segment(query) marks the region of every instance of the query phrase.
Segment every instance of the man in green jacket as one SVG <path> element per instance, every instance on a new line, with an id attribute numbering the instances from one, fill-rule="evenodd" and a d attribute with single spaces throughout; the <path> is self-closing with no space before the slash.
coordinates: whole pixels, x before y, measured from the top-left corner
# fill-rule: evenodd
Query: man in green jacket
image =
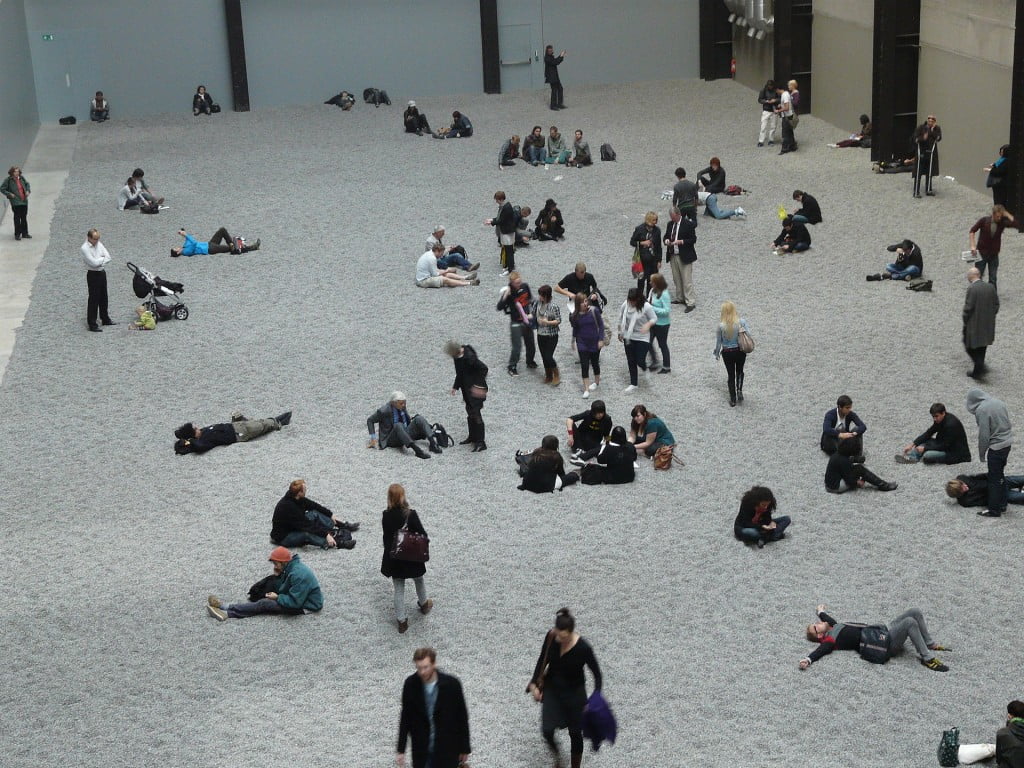
<path id="1" fill-rule="evenodd" d="M 282 546 L 278 546 L 271 552 L 269 559 L 273 564 L 274 574 L 277 578 L 276 591 L 266 591 L 263 596 L 251 602 L 224 605 L 216 595 L 209 595 L 207 609 L 209 614 L 221 622 L 231 618 L 244 618 L 267 613 L 301 614 L 306 611 L 317 612 L 323 608 L 322 593 L 316 576 L 308 566 L 301 562 L 300 556 Z"/>

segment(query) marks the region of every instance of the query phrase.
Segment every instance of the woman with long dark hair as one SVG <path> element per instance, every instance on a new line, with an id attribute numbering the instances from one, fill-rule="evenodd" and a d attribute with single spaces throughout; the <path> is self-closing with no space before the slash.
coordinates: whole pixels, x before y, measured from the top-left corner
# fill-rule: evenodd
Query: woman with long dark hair
<path id="1" fill-rule="evenodd" d="M 587 699 L 585 684 L 584 666 L 589 667 L 594 679 L 594 691 L 602 689 L 602 675 L 592 648 L 575 629 L 575 619 L 567 607 L 557 611 L 554 628 L 548 631 L 527 690 L 542 705 L 541 720 L 543 736 L 555 758 L 555 766 L 562 766 L 561 754 L 553 733 L 565 727 L 569 731 L 571 768 L 581 768 L 583 752 L 582 715 Z"/>
<path id="2" fill-rule="evenodd" d="M 773 517 L 773 513 L 777 507 L 777 502 L 770 488 L 755 485 L 743 495 L 738 513 L 734 523 L 734 537 L 748 544 L 756 544 L 760 549 L 768 542 L 777 541 L 785 537 L 785 531 L 792 521 L 788 516 Z"/>
<path id="3" fill-rule="evenodd" d="M 647 371 L 646 359 L 650 346 L 650 333 L 657 319 L 654 309 L 647 303 L 640 289 L 634 287 L 628 291 L 627 297 L 620 309 L 618 338 L 624 345 L 630 380 L 630 384 L 623 391 L 629 393 L 638 387 L 638 369 L 643 369 L 646 379 Z"/>
<path id="4" fill-rule="evenodd" d="M 550 285 L 544 284 L 538 290 L 538 301 L 535 308 L 535 318 L 537 325 L 537 343 L 545 369 L 545 382 L 557 387 L 560 383 L 560 374 L 558 366 L 554 358 L 554 352 L 558 344 L 561 319 L 560 309 L 552 299 L 552 289 Z"/>
<path id="5" fill-rule="evenodd" d="M 660 366 L 659 374 L 666 374 L 671 372 L 671 358 L 667 340 L 671 323 L 671 297 L 667 289 L 667 284 L 660 272 L 651 276 L 651 291 L 649 297 L 650 305 L 657 318 L 655 324 L 651 329 L 650 340 L 650 352 L 652 359 L 652 369 L 656 369 Z M 657 354 L 654 347 L 656 341 L 661 353 L 661 363 L 657 359 Z"/>
<path id="6" fill-rule="evenodd" d="M 637 452 L 643 451 L 646 456 L 653 458 L 659 448 L 666 446 L 675 446 L 675 438 L 664 421 L 651 412 L 642 404 L 637 404 L 631 411 L 630 438 Z"/>
<path id="7" fill-rule="evenodd" d="M 427 535 L 418 516 L 417 512 L 409 507 L 403 485 L 391 484 L 388 489 L 388 505 L 382 515 L 383 545 L 381 572 L 384 576 L 392 579 L 394 591 L 394 606 L 399 633 L 405 633 L 408 628 L 408 614 L 404 603 L 405 585 L 406 579 L 413 579 L 415 586 L 419 611 L 426 616 L 433 608 L 433 601 L 428 598 L 424 581 L 425 563 L 393 559 L 391 553 L 397 532 L 406 527 L 410 532 Z"/>
<path id="8" fill-rule="evenodd" d="M 580 361 L 583 388 L 582 397 L 588 398 L 591 392 L 599 388 L 601 375 L 600 362 L 601 349 L 605 346 L 605 327 L 601 310 L 596 301 L 593 305 L 584 293 L 577 293 L 574 298 L 575 310 L 570 317 L 570 322 L 573 328 L 578 356 Z M 591 365 L 593 368 L 594 380 L 591 384 L 589 380 Z"/>

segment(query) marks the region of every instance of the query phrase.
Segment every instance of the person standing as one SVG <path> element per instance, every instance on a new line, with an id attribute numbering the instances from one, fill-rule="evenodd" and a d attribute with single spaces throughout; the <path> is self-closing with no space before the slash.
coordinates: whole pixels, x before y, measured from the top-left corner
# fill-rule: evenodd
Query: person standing
<path id="1" fill-rule="evenodd" d="M 526 691 L 537 701 L 542 703 L 541 718 L 542 734 L 556 761 L 556 766 L 562 766 L 560 751 L 554 736 L 556 730 L 565 728 L 569 731 L 571 768 L 581 768 L 583 754 L 582 715 L 587 702 L 584 667 L 588 667 L 593 675 L 595 692 L 602 689 L 603 677 L 592 648 L 575 630 L 575 618 L 566 607 L 556 613 L 555 626 L 546 635 L 541 652 Z"/>
<path id="2" fill-rule="evenodd" d="M 997 275 L 1002 234 L 1007 225 L 1015 223 L 1015 218 L 1001 205 L 997 204 L 993 206 L 991 215 L 979 218 L 969 231 L 969 243 L 972 254 L 979 258 L 975 265 L 983 278 L 987 266 L 989 273 L 989 283 L 997 289 Z M 978 237 L 976 242 L 976 232 Z"/>
<path id="3" fill-rule="evenodd" d="M 558 66 L 562 63 L 566 55 L 566 51 L 562 50 L 560 54 L 556 57 L 554 54 L 554 49 L 552 45 L 547 45 L 545 51 L 545 83 L 549 83 L 551 91 L 550 109 L 555 110 L 565 109 L 563 101 L 564 97 L 563 90 L 558 70 Z"/>
<path id="4" fill-rule="evenodd" d="M 721 307 L 720 321 L 716 334 L 716 345 L 713 353 L 716 359 L 721 358 L 726 368 L 731 407 L 736 405 L 737 401 L 743 402 L 744 367 L 746 354 L 739 346 L 739 336 L 741 332 L 749 334 L 749 328 L 745 319 L 739 316 L 735 304 L 731 301 L 724 301 Z"/>
<path id="5" fill-rule="evenodd" d="M 642 273 L 637 277 L 637 289 L 645 294 L 649 289 L 650 276 L 660 271 L 660 267 L 662 260 L 662 238 L 660 229 L 657 225 L 658 217 L 655 212 L 650 211 L 645 214 L 644 222 L 636 227 L 630 239 L 630 245 L 638 250 L 640 263 L 643 269 Z"/>
<path id="6" fill-rule="evenodd" d="M 1000 304 L 996 289 L 993 284 L 982 281 L 980 270 L 976 267 L 971 267 L 967 273 L 968 285 L 963 310 L 963 343 L 974 365 L 968 376 L 975 379 L 981 379 L 988 369 L 985 361 L 987 349 L 994 341 L 996 318 Z"/>
<path id="7" fill-rule="evenodd" d="M 779 118 L 775 111 L 779 100 L 774 80 L 769 78 L 759 94 L 758 101 L 762 108 L 757 146 L 762 148 L 767 138 L 767 146 L 773 146 L 776 133 L 779 123 Z"/>
<path id="8" fill-rule="evenodd" d="M 618 340 L 623 342 L 629 373 L 630 383 L 623 391 L 628 393 L 638 389 L 638 369 L 643 369 L 646 380 L 647 370 L 646 360 L 650 345 L 650 332 L 658 317 L 639 288 L 630 288 L 620 310 L 618 333 Z"/>
<path id="9" fill-rule="evenodd" d="M 428 598 L 424 580 L 426 563 L 395 559 L 391 553 L 398 532 L 403 529 L 423 536 L 427 536 L 416 511 L 409 507 L 403 485 L 395 483 L 390 485 L 388 489 L 387 507 L 382 515 L 383 547 L 381 574 L 392 579 L 394 591 L 394 609 L 399 633 L 405 633 L 408 628 L 408 615 L 404 601 L 406 579 L 413 579 L 417 595 L 418 610 L 424 615 L 430 614 L 434 601 Z"/>
<path id="10" fill-rule="evenodd" d="M 1000 146 L 998 158 L 990 165 L 983 168 L 987 175 L 986 186 L 992 189 L 993 205 L 1006 205 L 1007 201 L 1009 181 L 1011 177 L 1012 147 L 1009 143 Z"/>
<path id="11" fill-rule="evenodd" d="M 403 687 L 396 759 L 396 763 L 400 768 L 404 768 L 407 743 L 411 742 L 412 756 L 412 768 L 469 768 L 468 758 L 471 752 L 468 711 L 461 683 L 457 677 L 438 671 L 436 664 L 436 652 L 432 647 L 417 648 L 413 655 L 416 673 L 406 678 Z"/>
<path id="12" fill-rule="evenodd" d="M 453 397 L 457 392 L 461 392 L 467 413 L 468 435 L 460 444 L 473 444 L 473 452 L 486 450 L 485 433 L 485 426 L 482 416 L 482 409 L 487 396 L 487 388 L 486 377 L 489 369 L 478 357 L 472 346 L 462 345 L 450 339 L 445 346 L 445 352 L 454 359 L 455 377 L 450 393 Z"/>
<path id="13" fill-rule="evenodd" d="M 696 222 L 696 212 L 698 200 L 698 188 L 696 183 L 687 179 L 685 168 L 680 166 L 676 168 L 674 174 L 677 180 L 673 187 L 672 204 L 677 207 L 682 215 Z"/>
<path id="14" fill-rule="evenodd" d="M 87 269 L 87 285 L 88 289 L 87 320 L 89 331 L 98 332 L 102 330 L 97 322 L 97 316 L 104 326 L 108 326 L 117 324 L 109 317 L 108 310 L 107 279 L 104 267 L 111 259 L 106 247 L 100 242 L 100 232 L 94 228 L 88 231 L 86 240 L 81 247 L 81 253 Z"/>
<path id="15" fill-rule="evenodd" d="M 600 364 L 600 353 L 605 344 L 605 325 L 596 292 L 593 304 L 586 293 L 580 292 L 575 295 L 574 300 L 575 311 L 570 315 L 570 322 L 573 328 L 577 352 L 580 360 L 583 390 L 582 397 L 588 398 L 591 392 L 599 388 L 601 375 Z M 594 381 L 589 383 L 590 369 L 593 365 Z M 577 275 L 579 274 L 580 262 L 577 266 Z"/>
<path id="16" fill-rule="evenodd" d="M 914 198 L 921 198 L 920 190 L 922 173 L 925 177 L 925 185 L 926 195 L 935 196 L 932 186 L 932 180 L 939 172 L 939 161 L 937 145 L 942 139 L 942 133 L 934 115 L 929 115 L 924 123 L 915 130 L 913 139 L 916 149 L 916 162 L 914 168 Z"/>
<path id="17" fill-rule="evenodd" d="M 561 313 L 559 308 L 552 298 L 552 289 L 550 285 L 544 284 L 538 290 L 539 299 L 535 308 L 535 317 L 537 325 L 537 342 L 545 369 L 545 382 L 555 386 L 560 385 L 560 374 L 558 366 L 554 358 L 554 354 L 559 338 L 559 328 L 561 321 Z"/>
<path id="18" fill-rule="evenodd" d="M 651 307 L 654 311 L 657 319 L 651 330 L 651 344 L 650 349 L 652 356 L 656 358 L 654 346 L 656 342 L 662 356 L 658 374 L 666 374 L 671 372 L 671 358 L 668 343 L 668 338 L 671 322 L 671 302 L 665 279 L 661 274 L 657 273 L 651 277 L 651 291 L 649 297 Z"/>
<path id="19" fill-rule="evenodd" d="M 666 248 L 666 257 L 670 264 L 677 297 L 671 300 L 673 304 L 685 304 L 684 312 L 689 313 L 695 309 L 695 297 L 692 276 L 692 266 L 697 258 L 695 250 L 697 220 L 682 216 L 678 208 L 673 206 L 670 212 L 670 222 L 666 229 L 664 244 Z"/>
<path id="20" fill-rule="evenodd" d="M 1010 450 L 1014 441 L 1011 423 L 1005 403 L 977 388 L 972 388 L 967 392 L 966 409 L 975 416 L 979 432 L 978 439 L 979 458 L 986 460 L 987 468 L 988 508 L 977 514 L 987 517 L 1000 517 L 1007 509 L 1007 484 L 1004 472 Z"/>
<path id="21" fill-rule="evenodd" d="M 790 90 L 778 83 L 776 90 L 779 100 L 776 112 L 781 120 L 782 145 L 779 154 L 784 154 L 797 150 L 793 123 L 794 107 Z"/>
<path id="22" fill-rule="evenodd" d="M 517 225 L 517 218 L 512 204 L 507 200 L 505 192 L 498 190 L 494 196 L 494 200 L 499 207 L 498 216 L 484 220 L 485 225 L 494 226 L 498 235 L 500 250 L 499 258 L 502 269 L 501 275 L 505 276 L 515 270 L 515 236 Z"/>
<path id="23" fill-rule="evenodd" d="M 14 224 L 15 241 L 21 240 L 22 238 L 31 239 L 27 224 L 28 197 L 31 193 L 31 187 L 27 179 L 22 176 L 21 168 L 13 165 L 8 172 L 8 176 L 0 187 L 0 191 L 7 197 L 11 206 Z"/>
<path id="24" fill-rule="evenodd" d="M 501 293 L 495 310 L 508 314 L 510 321 L 510 355 L 507 367 L 508 374 L 513 377 L 518 376 L 518 364 L 524 342 L 526 347 L 527 368 L 534 369 L 538 367 L 535 361 L 536 350 L 534 334 L 533 297 L 529 285 L 524 282 L 518 272 L 514 271 L 508 275 L 510 281 Z"/>

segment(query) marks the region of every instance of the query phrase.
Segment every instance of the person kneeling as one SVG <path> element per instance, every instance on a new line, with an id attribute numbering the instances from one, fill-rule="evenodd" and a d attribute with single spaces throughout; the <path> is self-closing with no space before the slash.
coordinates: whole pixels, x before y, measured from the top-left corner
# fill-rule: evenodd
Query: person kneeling
<path id="1" fill-rule="evenodd" d="M 309 567 L 302 563 L 300 557 L 281 545 L 271 552 L 269 559 L 273 564 L 274 576 L 257 583 L 250 592 L 250 602 L 225 604 L 215 595 L 209 595 L 207 602 L 207 613 L 221 622 L 231 618 L 245 618 L 261 614 L 273 613 L 299 615 L 307 612 L 319 612 L 323 606 L 322 593 L 317 578 Z"/>
<path id="2" fill-rule="evenodd" d="M 427 440 L 431 453 L 441 454 L 442 450 L 435 438 L 430 424 L 421 414 L 410 418 L 406 406 L 406 397 L 401 391 L 395 391 L 391 395 L 388 403 L 382 406 L 369 417 L 366 421 L 370 436 L 368 448 L 378 447 L 382 450 L 388 447 L 410 448 L 416 456 L 422 459 L 430 459 L 430 455 L 413 441 L 423 439 Z M 379 439 L 375 428 L 375 423 L 379 432 Z"/>
<path id="3" fill-rule="evenodd" d="M 547 493 L 562 489 L 576 483 L 579 479 L 579 474 L 575 471 L 565 472 L 564 460 L 559 451 L 559 439 L 552 435 L 547 435 L 542 440 L 541 446 L 530 453 L 523 454 L 517 451 L 516 458 L 520 476 L 524 479 L 517 489 L 531 491 L 535 493 Z"/>
<path id="4" fill-rule="evenodd" d="M 899 484 L 884 481 L 861 464 L 854 464 L 850 457 L 836 452 L 829 459 L 825 474 L 825 482 L 826 492 L 840 494 L 863 487 L 867 484 L 874 486 L 880 491 L 891 491 L 897 488 Z"/>
<path id="5" fill-rule="evenodd" d="M 772 512 L 776 509 L 777 503 L 771 489 L 761 486 L 755 486 L 743 495 L 738 513 L 734 523 L 734 536 L 745 543 L 756 543 L 758 548 L 763 548 L 765 543 L 777 541 L 785 537 L 785 531 L 792 521 L 788 516 L 780 516 L 773 519 Z"/>

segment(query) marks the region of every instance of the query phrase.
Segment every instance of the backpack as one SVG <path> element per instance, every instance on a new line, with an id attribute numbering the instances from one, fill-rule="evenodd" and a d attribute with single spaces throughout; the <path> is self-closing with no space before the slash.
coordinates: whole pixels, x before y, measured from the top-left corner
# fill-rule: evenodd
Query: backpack
<path id="1" fill-rule="evenodd" d="M 365 88 L 363 94 L 364 102 L 378 107 L 382 104 L 391 105 L 391 102 L 386 92 L 376 88 Z"/>
<path id="2" fill-rule="evenodd" d="M 432 427 L 431 437 L 433 437 L 438 445 L 443 448 L 453 447 L 455 444 L 454 438 L 449 435 L 441 423 L 434 423 Z"/>
<path id="3" fill-rule="evenodd" d="M 600 157 L 602 161 L 616 161 L 616 154 L 609 143 L 603 143 L 600 148 Z"/>
<path id="4" fill-rule="evenodd" d="M 729 196 L 736 196 L 744 194 L 748 194 L 748 191 L 744 189 L 737 185 L 730 185 L 725 189 L 724 193 Z"/>
<path id="5" fill-rule="evenodd" d="M 959 765 L 958 755 L 959 747 L 959 733 L 958 728 L 954 727 L 943 732 L 937 752 L 939 765 L 948 768 Z"/>
<path id="6" fill-rule="evenodd" d="M 890 635 L 887 627 L 883 625 L 870 625 L 862 628 L 860 645 L 858 651 L 861 658 L 871 663 L 884 664 L 889 660 L 889 641 Z"/>
<path id="7" fill-rule="evenodd" d="M 74 116 L 67 116 L 59 119 L 58 121 L 60 125 L 75 125 L 77 121 Z"/>
<path id="8" fill-rule="evenodd" d="M 917 292 L 925 291 L 926 292 L 931 292 L 933 281 L 921 277 L 917 277 L 907 281 L 907 290 L 911 290 Z"/>

